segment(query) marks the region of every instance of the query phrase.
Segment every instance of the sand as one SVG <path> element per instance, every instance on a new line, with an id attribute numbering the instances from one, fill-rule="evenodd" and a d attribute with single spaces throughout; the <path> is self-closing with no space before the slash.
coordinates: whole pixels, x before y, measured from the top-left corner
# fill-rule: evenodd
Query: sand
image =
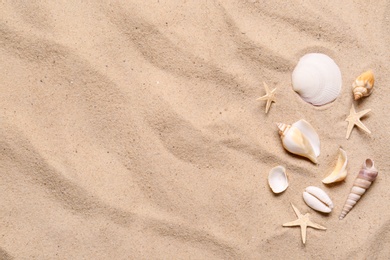
<path id="1" fill-rule="evenodd" d="M 390 41 L 390 4 L 386 1 L 291 1 L 269 1 L 265 3 L 258 1 L 94 1 L 1 1 L 0 10 L 0 259 L 387 259 L 390 255 L 389 151 Z M 342 70 L 343 84 L 341 94 L 333 103 L 317 108 L 305 102 L 291 88 L 291 73 L 300 57 L 308 52 L 322 52 L 332 57 Z M 304 158 L 292 155 L 283 149 L 275 122 L 291 123 L 304 118 L 317 130 L 321 141 L 321 154 L 317 165 Z M 373 158 L 380 173 L 376 181 L 344 220 L 337 219 L 356 176 L 365 158 Z M 307 207 L 302 198 L 302 191 L 309 185 L 318 186 L 328 193 L 336 206 L 331 214 L 321 214 Z M 353 80 L 367 69 L 373 69 L 376 77 L 375 90 L 371 96 L 358 102 L 353 102 L 351 88 Z M 282 224 L 296 219 L 291 202 L 303 213 L 310 213 L 313 221 L 327 227 L 326 231 L 308 229 L 306 246 L 302 244 L 299 228 L 283 228 Z M 335 167 L 339 146 L 348 153 L 348 177 L 338 185 L 325 186 L 320 181 Z M 268 170 L 277 165 L 286 166 L 291 186 L 279 196 L 274 196 L 267 184 Z M 352 103 L 358 110 L 373 109 L 362 121 L 373 133 L 369 134 L 355 127 L 349 140 L 345 138 L 347 126 L 346 118 Z M 276 101 L 265 115 L 265 102 L 255 100 L 264 94 L 263 81 L 276 90 Z"/>

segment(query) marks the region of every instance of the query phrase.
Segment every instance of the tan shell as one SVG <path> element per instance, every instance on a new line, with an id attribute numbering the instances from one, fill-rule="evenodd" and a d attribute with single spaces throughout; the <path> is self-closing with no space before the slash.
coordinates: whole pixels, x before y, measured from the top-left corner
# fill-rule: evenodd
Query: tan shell
<path id="1" fill-rule="evenodd" d="M 325 178 L 321 181 L 325 184 L 328 184 L 338 182 L 343 180 L 346 178 L 347 174 L 346 166 L 348 161 L 346 152 L 342 149 L 340 147 L 339 152 L 339 154 L 337 162 L 335 167 L 333 171 Z"/>
<path id="2" fill-rule="evenodd" d="M 346 201 L 341 213 L 339 217 L 340 220 L 344 218 L 359 200 L 364 193 L 365 193 L 372 183 L 376 178 L 378 174 L 378 170 L 374 167 L 374 161 L 370 159 L 366 159 L 354 183 L 350 193 Z"/>
<path id="3" fill-rule="evenodd" d="M 372 93 L 374 85 L 374 76 L 372 71 L 368 70 L 362 74 L 354 81 L 352 86 L 353 90 L 354 99 L 357 100 L 363 97 L 369 96 Z"/>

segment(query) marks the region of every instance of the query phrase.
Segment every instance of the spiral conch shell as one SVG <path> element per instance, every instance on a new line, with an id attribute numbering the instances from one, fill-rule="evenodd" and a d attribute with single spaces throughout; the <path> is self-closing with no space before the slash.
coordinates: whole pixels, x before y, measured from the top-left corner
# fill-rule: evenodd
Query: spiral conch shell
<path id="1" fill-rule="evenodd" d="M 369 96 L 372 93 L 374 85 L 374 76 L 372 71 L 368 70 L 359 76 L 353 83 L 352 87 L 353 89 L 354 99 L 357 100 L 363 97 Z"/>
<path id="2" fill-rule="evenodd" d="M 370 159 L 366 159 L 357 177 L 354 182 L 353 186 L 339 217 L 340 220 L 344 218 L 359 200 L 361 197 L 371 185 L 376 178 L 378 174 L 378 170 L 374 167 L 374 161 Z"/>
<path id="3" fill-rule="evenodd" d="M 346 166 L 348 161 L 346 152 L 342 149 L 340 147 L 339 152 L 339 154 L 337 162 L 335 167 L 333 171 L 325 178 L 321 181 L 325 184 L 328 184 L 338 182 L 343 180 L 346 178 L 347 174 Z"/>
<path id="4" fill-rule="evenodd" d="M 284 148 L 288 151 L 294 154 L 300 155 L 309 159 L 313 162 L 317 164 L 317 158 L 320 153 L 320 143 L 319 136 L 311 125 L 306 121 L 302 119 L 290 125 L 285 124 L 281 123 L 277 123 L 277 124 Z"/>
<path id="5" fill-rule="evenodd" d="M 341 72 L 337 64 L 327 55 L 320 53 L 310 53 L 301 57 L 297 65 L 292 73 L 292 84 L 294 91 L 300 95 L 303 100 L 316 106 L 320 106 L 331 102 L 337 98 L 341 90 L 342 82 Z"/>

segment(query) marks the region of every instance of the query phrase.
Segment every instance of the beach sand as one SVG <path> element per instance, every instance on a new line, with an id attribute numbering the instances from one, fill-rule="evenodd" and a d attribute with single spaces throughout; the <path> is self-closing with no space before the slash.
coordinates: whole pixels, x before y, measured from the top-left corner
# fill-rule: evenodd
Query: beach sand
<path id="1" fill-rule="evenodd" d="M 94 1 L 1 1 L 0 7 L 0 259 L 387 259 L 390 255 L 389 149 L 390 137 L 389 103 L 390 89 L 390 5 L 388 1 L 328 1 L 324 3 L 304 1 L 270 1 L 266 3 L 259 1 Z M 319 107 L 306 103 L 291 88 L 291 74 L 300 57 L 312 51 L 328 54 L 340 67 L 343 84 L 339 97 L 332 103 Z M 321 151 L 317 165 L 304 158 L 290 154 L 282 146 L 275 122 L 291 123 L 304 118 L 317 130 L 321 141 Z M 337 219 L 356 176 L 365 158 L 372 158 L 379 171 L 378 179 L 343 221 Z M 318 186 L 327 192 L 336 206 L 330 214 L 321 214 L 309 208 L 302 199 L 302 192 L 309 185 Z M 308 228 L 306 246 L 301 242 L 300 228 L 283 228 L 282 224 L 296 219 L 291 202 L 303 213 L 310 213 L 313 221 L 327 227 L 326 231 Z M 353 100 L 351 85 L 355 78 L 367 69 L 373 69 L 376 79 L 372 95 L 357 102 Z M 275 197 L 267 183 L 267 172 L 277 164 L 287 168 L 290 185 L 285 192 Z M 348 153 L 348 177 L 339 184 L 326 186 L 320 181 L 331 172 L 336 163 L 340 146 Z M 354 103 L 357 111 L 373 109 L 362 121 L 372 133 L 355 128 L 349 139 L 345 139 L 349 110 Z M 265 94 L 263 81 L 276 90 L 276 101 L 265 115 L 265 102 L 255 99 Z"/>

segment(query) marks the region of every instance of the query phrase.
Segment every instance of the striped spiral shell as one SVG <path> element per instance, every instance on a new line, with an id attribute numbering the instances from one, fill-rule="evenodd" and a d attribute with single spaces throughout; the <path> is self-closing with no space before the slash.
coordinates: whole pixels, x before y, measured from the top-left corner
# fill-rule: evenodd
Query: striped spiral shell
<path id="1" fill-rule="evenodd" d="M 374 161 L 370 159 L 366 159 L 357 177 L 354 182 L 353 186 L 339 217 L 340 220 L 344 218 L 359 200 L 364 193 L 365 193 L 375 179 L 377 178 L 378 172 L 374 165 Z"/>

